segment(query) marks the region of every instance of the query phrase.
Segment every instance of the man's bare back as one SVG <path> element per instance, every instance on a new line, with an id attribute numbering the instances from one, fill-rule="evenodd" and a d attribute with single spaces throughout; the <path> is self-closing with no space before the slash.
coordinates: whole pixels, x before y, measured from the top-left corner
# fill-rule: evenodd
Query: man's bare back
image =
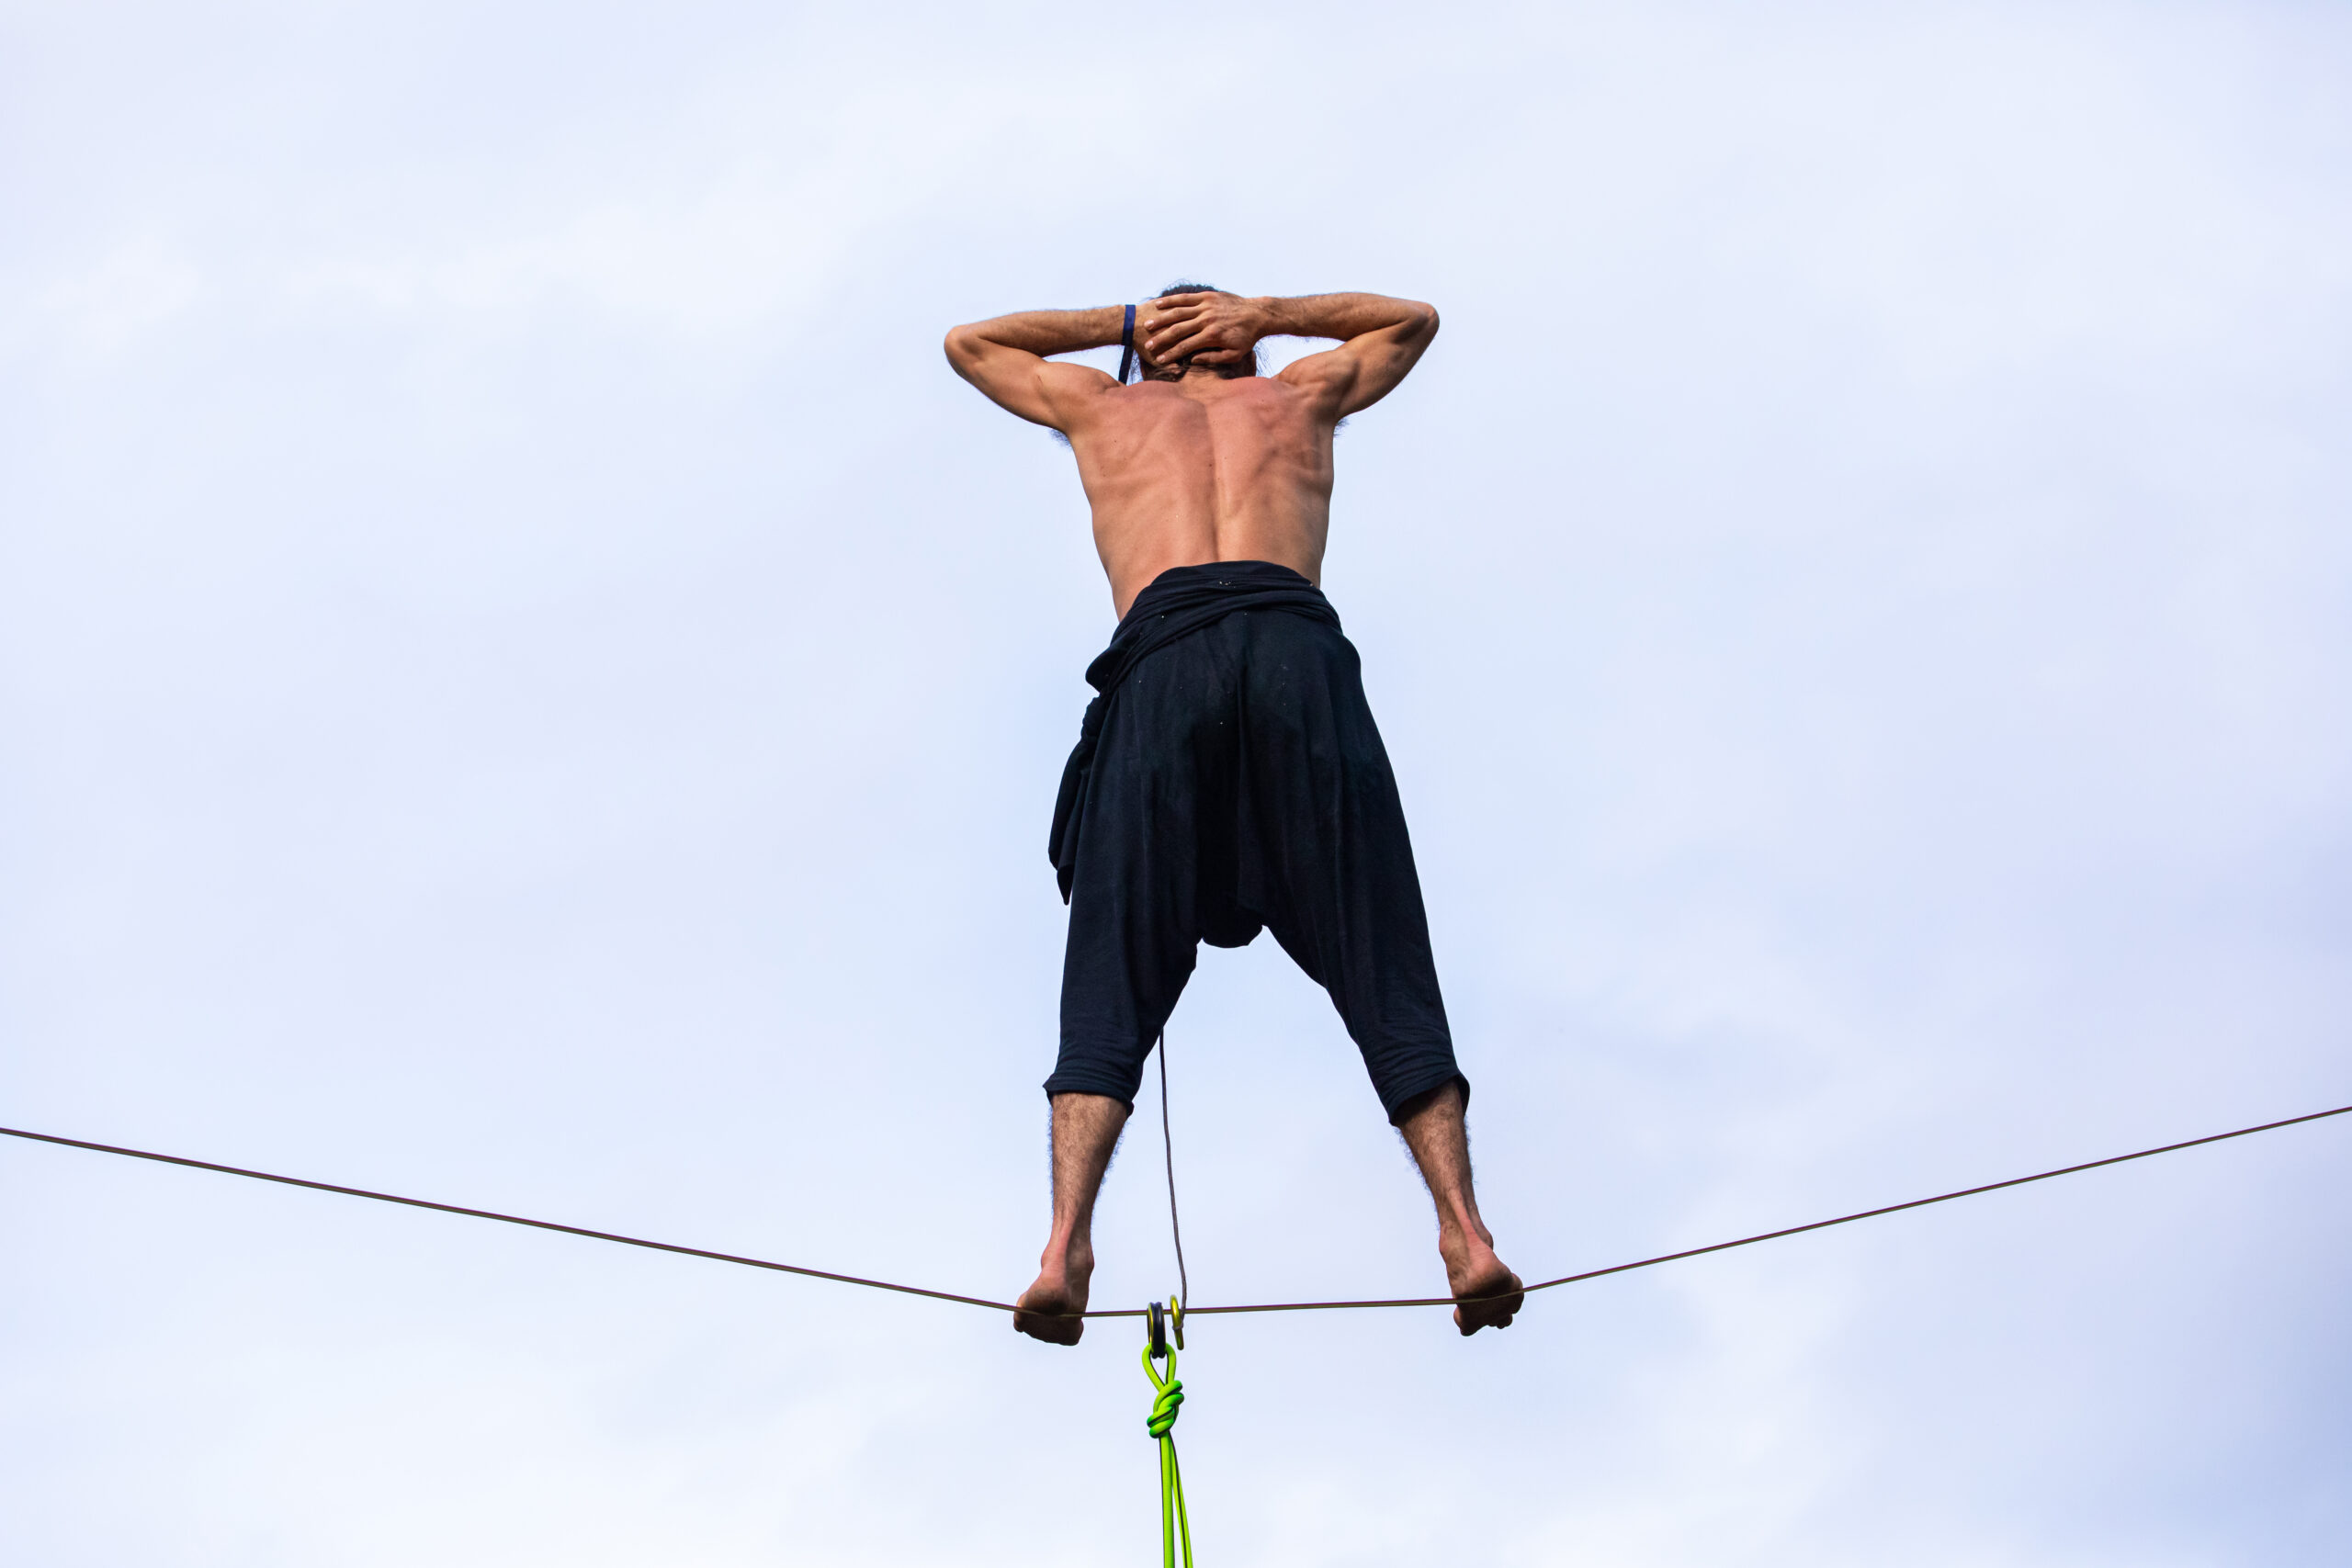
<path id="1" fill-rule="evenodd" d="M 1340 420 L 1383 399 L 1412 368 L 1438 329 L 1430 306 L 1363 293 L 1257 300 L 1190 288 L 1134 307 L 1020 313 L 954 329 L 944 345 L 956 370 L 1004 409 L 1069 437 L 1092 511 L 1094 538 L 1121 617 L 1153 581 L 1180 569 L 1222 562 L 1272 562 L 1319 585 L 1333 484 L 1332 436 Z M 1097 1192 L 1131 1107 L 1136 1070 L 1095 1093 L 1051 1080 L 1054 1218 L 1036 1281 L 1019 1299 L 1013 1327 L 1048 1343 L 1078 1343 L 1094 1263 L 1090 1225 Z M 1510 1325 L 1521 1302 L 1520 1282 L 1497 1256 L 1473 1192 L 1464 1114 L 1467 1093 L 1440 1018 L 1444 1082 L 1426 1090 L 1396 1085 L 1392 1115 L 1436 1201 L 1440 1249 L 1461 1334 Z M 1370 926 L 1385 912 L 1408 914 L 1426 968 L 1429 944 L 1384 753 L 1379 756 L 1377 786 L 1361 798 L 1388 797 L 1404 876 L 1398 897 L 1372 902 Z M 1049 355 L 1121 344 L 1131 317 L 1145 378 L 1137 385 Z M 1271 378 L 1257 375 L 1255 344 L 1270 335 L 1340 338 L 1340 347 L 1299 359 Z M 1071 971 L 1065 968 L 1064 1064 L 1071 1060 Z M 1074 900 L 1072 952 L 1100 946 L 1075 935 L 1086 899 Z M 1366 756 L 1381 752 L 1366 709 L 1362 709 Z M 1183 935 L 1182 970 L 1190 973 L 1193 934 Z M 1345 682 L 1361 694 L 1349 648 Z"/>
<path id="2" fill-rule="evenodd" d="M 1134 338 L 1145 379 L 1130 387 L 1091 367 L 1049 361 L 1046 355 L 1121 344 L 1125 308 L 1021 313 L 955 329 L 945 345 L 955 369 L 1010 412 L 1060 431 L 1070 440 L 1092 513 L 1095 541 L 1121 615 L 1142 588 L 1169 568 L 1237 559 L 1271 560 L 1319 583 L 1333 481 L 1332 438 L 1338 421 L 1382 399 L 1408 373 L 1438 330 L 1437 312 L 1428 305 L 1362 293 L 1256 300 L 1211 290 L 1162 296 L 1139 309 Z M 1253 374 L 1255 344 L 1274 334 L 1341 338 L 1341 347 L 1299 359 L 1271 378 Z"/>

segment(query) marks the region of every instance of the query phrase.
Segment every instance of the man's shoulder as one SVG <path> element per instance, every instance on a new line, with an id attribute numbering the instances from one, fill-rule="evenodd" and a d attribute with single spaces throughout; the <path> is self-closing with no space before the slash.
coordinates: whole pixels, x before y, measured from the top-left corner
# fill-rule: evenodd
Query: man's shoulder
<path id="1" fill-rule="evenodd" d="M 1118 390 L 1119 386 L 1115 378 L 1094 367 L 1076 362 L 1047 359 L 1041 362 L 1037 371 L 1040 385 L 1055 394 L 1079 396 Z"/>
<path id="2" fill-rule="evenodd" d="M 1285 425 L 1316 426 L 1329 423 L 1333 400 L 1331 385 L 1322 374 L 1311 371 L 1294 377 L 1295 365 L 1270 377 L 1254 377 L 1233 384 L 1236 390 L 1235 401 L 1252 410 L 1254 413 Z"/>
<path id="3" fill-rule="evenodd" d="M 1306 355 L 1288 364 L 1276 373 L 1272 379 L 1302 395 L 1312 396 L 1323 393 L 1335 380 L 1346 378 L 1352 374 L 1352 362 L 1342 349 L 1332 349 Z"/>
<path id="4" fill-rule="evenodd" d="M 1105 377 L 1102 396 L 1089 400 L 1088 416 L 1095 425 L 1130 430 L 1203 431 L 1216 423 L 1216 410 L 1249 408 L 1259 417 L 1312 419 L 1317 406 L 1316 389 L 1271 378 L 1255 376 L 1217 381 L 1200 389 L 1165 381 L 1144 381 L 1124 387 Z"/>

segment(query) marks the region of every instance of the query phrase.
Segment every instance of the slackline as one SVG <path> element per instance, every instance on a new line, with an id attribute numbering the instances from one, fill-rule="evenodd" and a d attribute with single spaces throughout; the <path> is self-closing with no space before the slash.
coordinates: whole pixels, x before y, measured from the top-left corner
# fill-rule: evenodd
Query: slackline
<path id="1" fill-rule="evenodd" d="M 1018 1311 L 1012 1303 L 478 1209 L 19 1129 L 0 1127 L 3 1135 L 549 1231 L 707 1259 L 1008 1312 Z M 2350 1105 L 2137 1151 L 1552 1279 L 1521 1287 L 1528 1293 L 2140 1159 L 2350 1113 Z M 1402 1307 L 1454 1306 L 1464 1302 L 1506 1299 L 1499 1295 L 1479 1298 L 1431 1297 L 1349 1301 L 1323 1301 L 1186 1307 L 1182 1315 Z M 1078 1315 L 1088 1318 L 1142 1317 L 1149 1308 L 1091 1310 Z"/>

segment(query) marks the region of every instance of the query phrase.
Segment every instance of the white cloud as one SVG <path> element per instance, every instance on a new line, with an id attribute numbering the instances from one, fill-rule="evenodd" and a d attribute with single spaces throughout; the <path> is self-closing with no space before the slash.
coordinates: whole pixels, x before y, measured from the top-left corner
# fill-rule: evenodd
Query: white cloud
<path id="1" fill-rule="evenodd" d="M 141 337 L 183 314 L 198 302 L 203 290 L 203 277 L 191 259 L 158 240 L 145 239 L 117 245 L 90 264 L 54 280 L 39 295 L 36 320 L 82 355 L 103 359 L 122 353 Z"/>

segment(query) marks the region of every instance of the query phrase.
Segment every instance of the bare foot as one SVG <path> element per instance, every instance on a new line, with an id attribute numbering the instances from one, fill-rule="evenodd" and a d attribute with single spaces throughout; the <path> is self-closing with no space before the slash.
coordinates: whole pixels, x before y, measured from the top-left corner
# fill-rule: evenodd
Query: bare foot
<path id="1" fill-rule="evenodd" d="M 1085 1325 L 1081 1314 L 1088 1302 L 1092 1260 L 1091 1255 L 1080 1258 L 1075 1248 L 1057 1268 L 1051 1250 L 1036 1281 L 1017 1299 L 1013 1323 L 1015 1330 L 1051 1344 L 1073 1346 L 1079 1343 Z"/>
<path id="2" fill-rule="evenodd" d="M 1460 1303 L 1453 1314 L 1460 1333 L 1466 1337 L 1483 1327 L 1507 1328 L 1523 1303 L 1522 1281 L 1502 1263 L 1492 1248 L 1491 1240 L 1473 1234 L 1441 1239 L 1441 1253 L 1446 1262 L 1450 1293 Z"/>

